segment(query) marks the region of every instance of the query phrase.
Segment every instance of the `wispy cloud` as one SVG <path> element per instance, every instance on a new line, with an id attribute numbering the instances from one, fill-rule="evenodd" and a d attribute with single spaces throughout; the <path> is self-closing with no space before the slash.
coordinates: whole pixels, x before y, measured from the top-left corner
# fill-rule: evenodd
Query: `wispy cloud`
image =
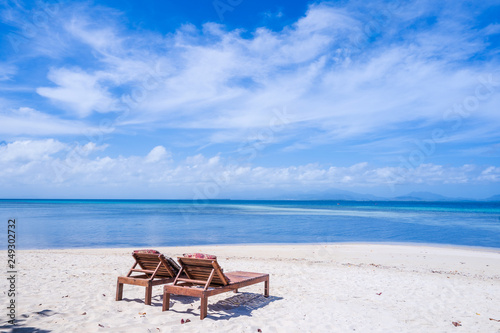
<path id="1" fill-rule="evenodd" d="M 9 64 L 1 63 L 0 64 L 0 81 L 3 81 L 10 80 L 15 73 L 17 72 L 17 68 L 14 66 Z"/>
<path id="2" fill-rule="evenodd" d="M 53 68 L 47 76 L 57 87 L 38 87 L 39 94 L 74 110 L 80 118 L 95 112 L 119 111 L 118 102 L 128 101 L 129 112 L 122 124 L 146 124 L 157 127 L 176 128 L 234 129 L 265 126 L 270 108 L 287 106 L 298 126 L 303 123 L 331 133 L 328 140 L 371 134 L 414 120 L 436 123 L 441 120 L 446 109 L 473 92 L 480 76 L 489 75 L 494 62 L 464 64 L 457 70 L 456 61 L 466 62 L 486 46 L 473 32 L 466 32 L 465 20 L 453 20 L 436 14 L 436 22 L 420 30 L 406 29 L 404 41 L 392 39 L 392 27 L 411 26 L 418 17 L 408 17 L 408 9 L 403 6 L 389 18 L 379 34 L 381 39 L 389 39 L 387 43 L 364 45 L 362 51 L 350 39 L 362 30 L 366 24 L 353 9 L 320 4 L 312 5 L 306 15 L 294 24 L 278 32 L 260 28 L 249 38 L 242 37 L 239 31 L 226 31 L 222 25 L 207 23 L 200 29 L 186 25 L 169 36 L 126 34 L 116 23 L 89 21 L 90 17 L 73 18 L 64 25 L 66 32 L 95 51 L 102 65 L 100 70 L 90 72 L 79 69 Z M 473 115 L 476 119 L 492 111 L 495 106 L 485 105 L 486 109 Z M 419 12 L 424 15 L 437 9 L 423 5 Z M 122 94 L 112 94 L 117 88 Z"/>
<path id="3" fill-rule="evenodd" d="M 492 23 L 494 24 L 489 24 L 483 31 L 485 35 L 495 35 L 500 34 L 500 24 L 498 23 Z"/>
<path id="4" fill-rule="evenodd" d="M 87 133 L 91 134 L 99 131 L 99 128 L 80 121 L 70 120 L 65 120 L 55 116 L 43 113 L 34 109 L 25 107 L 17 109 L 6 109 L 0 110 L 0 122 L 2 125 L 0 128 L 0 133 L 4 138 L 11 137 L 37 137 L 59 135 L 83 135 Z"/>
<path id="5" fill-rule="evenodd" d="M 117 111 L 116 102 L 106 88 L 98 84 L 100 73 L 88 74 L 79 69 L 71 70 L 63 68 L 56 70 L 52 70 L 47 77 L 58 86 L 56 87 L 41 87 L 37 89 L 37 93 L 54 101 L 61 104 L 63 108 L 68 108 L 76 112 L 79 117 L 87 117 L 95 111 L 107 113 L 108 112 Z"/>

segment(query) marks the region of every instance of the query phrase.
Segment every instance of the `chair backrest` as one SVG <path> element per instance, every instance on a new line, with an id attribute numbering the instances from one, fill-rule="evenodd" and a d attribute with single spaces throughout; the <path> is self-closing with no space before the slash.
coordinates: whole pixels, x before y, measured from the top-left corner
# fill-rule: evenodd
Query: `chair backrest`
<path id="1" fill-rule="evenodd" d="M 210 282 L 207 286 L 212 286 L 229 285 L 229 280 L 224 274 L 216 259 L 203 259 L 183 257 L 178 257 L 178 261 L 181 266 L 181 271 L 186 274 L 189 279 L 178 279 L 182 281 L 186 281 L 197 284 L 204 285 L 208 282 L 211 276 Z"/>
<path id="2" fill-rule="evenodd" d="M 144 253 L 133 253 L 133 256 L 140 267 L 144 270 L 156 271 L 155 277 L 174 277 L 179 273 L 179 268 L 175 261 L 170 258 L 166 257 L 162 254 Z"/>

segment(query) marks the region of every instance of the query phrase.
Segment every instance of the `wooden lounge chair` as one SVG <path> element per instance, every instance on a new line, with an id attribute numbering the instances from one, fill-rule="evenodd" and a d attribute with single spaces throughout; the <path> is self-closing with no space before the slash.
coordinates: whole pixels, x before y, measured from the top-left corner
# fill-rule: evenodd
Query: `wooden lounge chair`
<path id="1" fill-rule="evenodd" d="M 239 288 L 255 284 L 260 282 L 264 282 L 264 296 L 269 297 L 269 274 L 237 271 L 224 274 L 216 259 L 199 259 L 195 258 L 179 257 L 177 261 L 181 264 L 181 268 L 175 279 L 173 284 L 164 286 L 163 311 L 169 310 L 170 294 L 192 296 L 201 298 L 200 315 L 200 319 L 204 319 L 207 315 L 207 298 L 211 296 L 232 290 L 236 292 Z"/>
<path id="2" fill-rule="evenodd" d="M 152 291 L 153 286 L 169 283 L 173 282 L 180 268 L 174 260 L 165 256 L 159 252 L 154 250 L 137 250 L 132 253 L 135 260 L 134 264 L 126 276 L 122 276 L 118 277 L 117 282 L 116 301 L 121 300 L 123 295 L 123 284 L 126 284 L 142 286 L 146 288 L 145 297 L 145 305 L 151 305 Z M 131 275 L 134 273 L 142 273 L 138 275 Z M 140 268 L 136 268 L 138 264 Z"/>

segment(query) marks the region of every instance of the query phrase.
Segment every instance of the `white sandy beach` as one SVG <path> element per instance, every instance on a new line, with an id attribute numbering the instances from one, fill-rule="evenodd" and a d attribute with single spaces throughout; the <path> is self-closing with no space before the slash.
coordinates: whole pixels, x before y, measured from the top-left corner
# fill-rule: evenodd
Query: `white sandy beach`
<path id="1" fill-rule="evenodd" d="M 122 301 L 115 301 L 116 280 L 119 275 L 125 275 L 134 261 L 131 255 L 132 249 L 31 250 L 17 251 L 16 314 L 19 328 L 26 332 L 259 332 L 352 332 L 500 332 L 500 250 L 418 246 L 366 244 L 297 245 L 207 246 L 156 248 L 164 254 L 175 258 L 186 252 L 201 252 L 215 254 L 225 271 L 243 270 L 270 274 L 270 298 L 263 297 L 263 283 L 240 289 L 240 293 L 225 293 L 209 298 L 208 317 L 201 321 L 199 317 L 200 299 L 171 295 L 170 311 L 162 312 L 162 286 L 155 287 L 151 306 L 144 305 L 144 288 L 125 284 Z M 1 332 L 12 332 L 7 322 L 8 282 L 4 277 L 1 283 L 3 313 L 0 328 Z M 182 319 L 191 321 L 181 325 Z"/>

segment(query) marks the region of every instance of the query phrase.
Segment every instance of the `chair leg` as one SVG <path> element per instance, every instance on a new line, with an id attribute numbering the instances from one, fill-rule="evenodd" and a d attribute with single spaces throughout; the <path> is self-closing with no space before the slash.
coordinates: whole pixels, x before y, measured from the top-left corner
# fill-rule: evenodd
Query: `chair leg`
<path id="1" fill-rule="evenodd" d="M 265 297 L 269 297 L 269 277 L 268 279 L 264 281 L 264 295 Z"/>
<path id="2" fill-rule="evenodd" d="M 116 296 L 116 301 L 122 300 L 123 294 L 123 283 L 120 283 L 118 279 L 117 285 Z"/>
<path id="3" fill-rule="evenodd" d="M 152 293 L 152 286 L 149 282 L 148 286 L 146 286 L 145 299 L 145 304 L 147 305 L 151 305 Z"/>
<path id="4" fill-rule="evenodd" d="M 207 309 L 208 305 L 207 298 L 204 294 L 201 298 L 200 315 L 200 320 L 203 320 L 207 315 Z"/>
<path id="5" fill-rule="evenodd" d="M 170 297 L 170 293 L 168 293 L 164 292 L 163 301 L 162 311 L 165 311 L 169 310 Z"/>

